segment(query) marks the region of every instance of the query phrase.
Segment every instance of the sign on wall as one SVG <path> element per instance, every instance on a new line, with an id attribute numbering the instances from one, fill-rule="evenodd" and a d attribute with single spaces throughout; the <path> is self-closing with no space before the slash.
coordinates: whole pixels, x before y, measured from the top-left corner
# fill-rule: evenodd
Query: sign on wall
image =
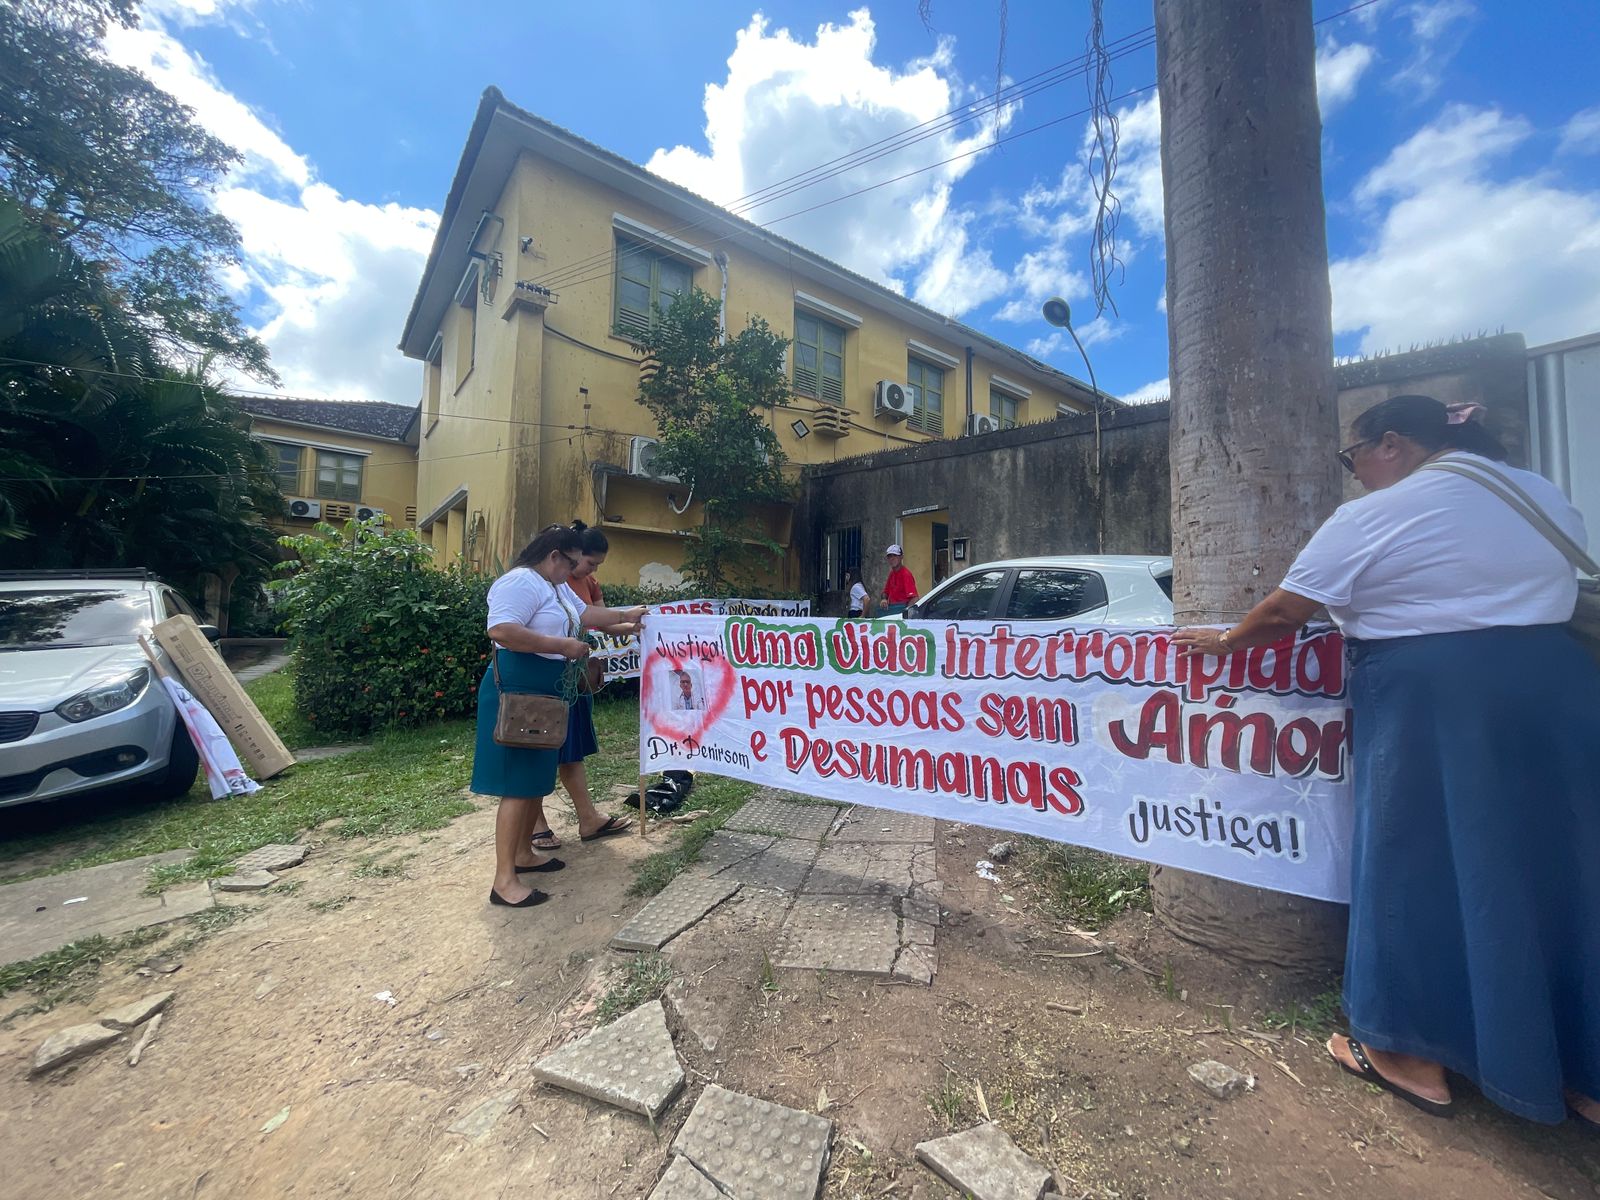
<path id="1" fill-rule="evenodd" d="M 704 770 L 816 796 L 1011 830 L 1279 890 L 1340 902 L 1349 900 L 1350 744 L 1342 639 L 1331 630 L 1228 657 L 1179 659 L 1168 629 L 1042 628 L 992 622 L 813 621 L 794 617 L 661 614 L 647 619 L 641 642 L 641 771 Z"/>
<path id="2" fill-rule="evenodd" d="M 810 615 L 811 603 L 807 600 L 729 599 L 694 599 L 653 606 L 648 610 L 655 614 L 688 615 L 760 615 L 780 617 L 801 617 Z M 605 682 L 639 677 L 641 657 L 639 636 L 633 635 L 622 637 L 594 632 L 591 637 L 598 643 L 592 651 L 592 656 L 606 662 Z"/>

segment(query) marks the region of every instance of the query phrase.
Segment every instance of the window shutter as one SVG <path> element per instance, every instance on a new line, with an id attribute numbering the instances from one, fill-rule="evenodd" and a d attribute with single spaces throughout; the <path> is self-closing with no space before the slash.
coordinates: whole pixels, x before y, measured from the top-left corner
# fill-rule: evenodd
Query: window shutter
<path id="1" fill-rule="evenodd" d="M 830 403 L 837 404 L 843 404 L 843 393 L 842 380 L 835 377 L 824 375 L 821 380 L 820 398 Z"/>
<path id="2" fill-rule="evenodd" d="M 814 369 L 801 365 L 797 359 L 794 370 L 794 388 L 795 392 L 810 396 L 818 396 L 817 377 Z"/>

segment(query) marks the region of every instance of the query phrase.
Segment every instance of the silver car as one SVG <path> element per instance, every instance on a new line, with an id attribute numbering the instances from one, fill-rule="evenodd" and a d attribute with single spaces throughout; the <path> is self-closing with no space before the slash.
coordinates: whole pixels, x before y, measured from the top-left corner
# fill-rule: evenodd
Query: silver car
<path id="1" fill-rule="evenodd" d="M 917 620 L 969 620 L 1054 621 L 1085 625 L 1122 626 L 1164 626 L 1172 624 L 1172 563 L 1169 557 L 1118 555 L 1023 557 L 980 564 L 956 574 L 907 607 L 904 617 Z"/>
<path id="2" fill-rule="evenodd" d="M 140 570 L 97 572 L 0 572 L 0 806 L 55 799 L 100 788 L 128 785 L 159 799 L 186 794 L 196 778 L 198 759 L 186 729 L 136 640 L 157 622 L 180 613 L 199 617 L 173 588 Z M 215 628 L 201 626 L 214 639 Z"/>

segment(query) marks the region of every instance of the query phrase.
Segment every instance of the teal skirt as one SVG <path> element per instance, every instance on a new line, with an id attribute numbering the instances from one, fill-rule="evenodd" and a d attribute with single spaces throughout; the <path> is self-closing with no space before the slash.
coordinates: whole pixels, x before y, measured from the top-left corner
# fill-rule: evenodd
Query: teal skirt
<path id="1" fill-rule="evenodd" d="M 481 681 L 478 696 L 476 742 L 471 787 L 476 793 L 501 797 L 539 798 L 554 791 L 559 750 L 501 746 L 493 738 L 499 710 L 499 698 L 491 667 Z M 499 649 L 501 683 L 505 690 L 558 696 L 566 661 Z"/>

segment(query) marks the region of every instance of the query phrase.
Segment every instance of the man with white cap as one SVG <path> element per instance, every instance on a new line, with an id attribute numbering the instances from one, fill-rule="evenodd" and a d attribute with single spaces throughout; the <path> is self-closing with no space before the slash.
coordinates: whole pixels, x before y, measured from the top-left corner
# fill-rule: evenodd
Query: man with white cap
<path id="1" fill-rule="evenodd" d="M 898 544 L 892 544 L 887 547 L 886 556 L 889 572 L 882 595 L 885 601 L 884 614 L 895 614 L 903 612 L 907 604 L 918 598 L 918 592 L 912 572 L 904 566 L 902 546 Z"/>

